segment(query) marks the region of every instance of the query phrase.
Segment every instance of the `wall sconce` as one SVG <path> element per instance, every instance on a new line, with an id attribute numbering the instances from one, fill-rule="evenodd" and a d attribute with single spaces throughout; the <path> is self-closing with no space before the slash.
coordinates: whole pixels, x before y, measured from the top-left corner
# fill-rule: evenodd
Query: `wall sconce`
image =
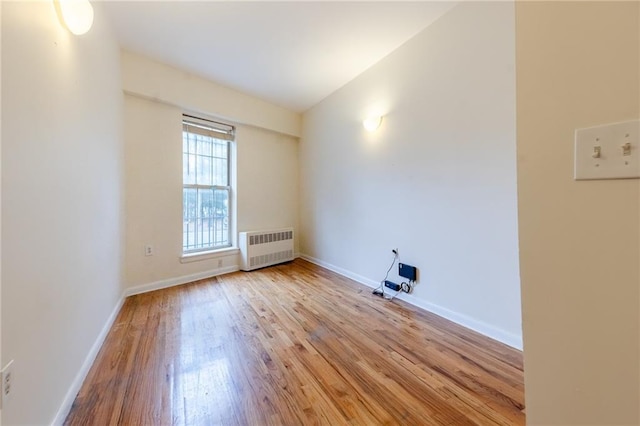
<path id="1" fill-rule="evenodd" d="M 88 0 L 54 0 L 54 5 L 59 18 L 61 22 L 69 31 L 75 35 L 82 35 L 88 32 L 92 27 L 94 16 L 93 8 Z"/>
<path id="2" fill-rule="evenodd" d="M 382 116 L 370 116 L 363 121 L 363 125 L 366 130 L 370 132 L 372 132 L 379 128 L 380 125 L 382 120 Z"/>

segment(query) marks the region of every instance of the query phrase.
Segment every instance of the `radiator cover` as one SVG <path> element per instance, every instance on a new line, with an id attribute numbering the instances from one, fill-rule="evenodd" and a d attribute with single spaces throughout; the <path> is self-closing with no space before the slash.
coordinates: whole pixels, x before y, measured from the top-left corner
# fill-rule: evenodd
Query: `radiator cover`
<path id="1" fill-rule="evenodd" d="M 239 232 L 239 246 L 241 253 L 241 270 L 248 271 L 289 261 L 294 260 L 294 232 L 293 228 L 282 228 L 284 229 L 257 231 L 243 232 Z"/>

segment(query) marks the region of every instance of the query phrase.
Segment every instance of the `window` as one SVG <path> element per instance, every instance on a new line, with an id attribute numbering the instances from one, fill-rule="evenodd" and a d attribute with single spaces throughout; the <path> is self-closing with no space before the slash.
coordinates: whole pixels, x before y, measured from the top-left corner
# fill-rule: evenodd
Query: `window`
<path id="1" fill-rule="evenodd" d="M 234 127 L 185 115 L 183 119 L 183 253 L 190 253 L 214 250 L 231 246 L 230 229 L 230 200 L 231 196 L 230 175 L 230 144 L 234 136 Z"/>

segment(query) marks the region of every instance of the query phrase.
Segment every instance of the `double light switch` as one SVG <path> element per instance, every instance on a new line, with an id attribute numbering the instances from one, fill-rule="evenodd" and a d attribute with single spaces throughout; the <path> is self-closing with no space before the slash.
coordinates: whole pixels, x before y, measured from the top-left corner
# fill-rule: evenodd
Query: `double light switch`
<path id="1" fill-rule="evenodd" d="M 579 180 L 640 178 L 640 148 L 639 144 L 640 126 L 640 120 L 635 120 L 624 122 L 575 130 L 575 162 L 574 179 Z"/>

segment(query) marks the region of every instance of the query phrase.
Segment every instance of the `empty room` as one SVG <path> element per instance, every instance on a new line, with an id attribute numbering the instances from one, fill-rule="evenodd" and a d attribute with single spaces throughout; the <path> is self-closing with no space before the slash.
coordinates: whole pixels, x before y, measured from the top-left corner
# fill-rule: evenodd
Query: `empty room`
<path id="1" fill-rule="evenodd" d="M 4 425 L 486 425 L 595 426 L 640 426 L 640 1 L 355 1 L 130 1 L 44 0 L 1 1 L 0 218 L 0 423 Z"/>

